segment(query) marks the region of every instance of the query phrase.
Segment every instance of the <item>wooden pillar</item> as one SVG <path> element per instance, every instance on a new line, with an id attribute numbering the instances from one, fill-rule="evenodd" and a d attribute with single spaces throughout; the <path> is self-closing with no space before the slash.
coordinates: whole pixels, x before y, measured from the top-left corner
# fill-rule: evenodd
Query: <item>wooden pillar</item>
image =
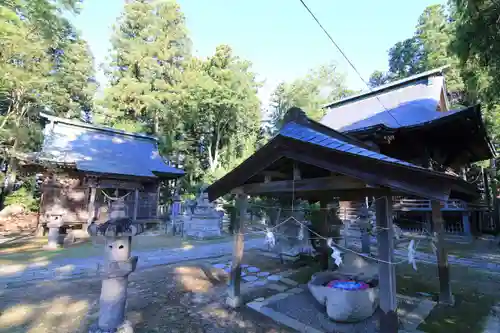
<path id="1" fill-rule="evenodd" d="M 236 217 L 234 222 L 233 231 L 234 242 L 233 243 L 233 254 L 228 293 L 226 300 L 226 304 L 231 307 L 234 308 L 241 306 L 242 302 L 240 284 L 241 286 L 241 265 L 243 257 L 244 247 L 244 239 L 243 232 L 244 220 L 246 216 L 247 204 L 247 195 L 243 193 L 242 194 L 238 194 L 236 204 Z"/>
<path id="2" fill-rule="evenodd" d="M 437 237 L 437 252 L 438 272 L 440 288 L 439 303 L 443 304 L 454 305 L 454 300 L 451 289 L 449 267 L 447 253 L 445 246 L 444 233 L 444 222 L 442 217 L 441 204 L 439 201 L 433 200 L 431 204 L 432 206 L 432 217 L 435 231 L 434 233 Z"/>
<path id="3" fill-rule="evenodd" d="M 163 183 L 159 182 L 158 182 L 157 186 L 156 201 L 155 217 L 158 218 L 159 216 L 158 209 L 160 202 L 160 198 L 161 184 Z"/>
<path id="4" fill-rule="evenodd" d="M 324 237 L 328 237 L 328 209 L 327 211 L 328 205 L 328 201 L 323 199 L 320 203 L 320 213 L 321 219 L 319 227 L 319 234 Z M 325 241 L 321 239 L 321 245 L 320 262 L 321 270 L 325 271 L 329 269 L 330 255 L 330 250 Z M 338 240 L 333 240 L 336 241 Z"/>
<path id="5" fill-rule="evenodd" d="M 380 332 L 389 333 L 398 333 L 398 327 L 397 305 L 396 292 L 396 281 L 395 266 L 389 263 L 393 263 L 394 241 L 394 234 L 392 216 L 392 196 L 388 195 L 378 199 L 376 202 L 376 225 L 381 229 L 377 232 L 378 254 L 379 259 L 385 262 L 379 262 L 379 289 L 381 313 L 379 318 L 380 326 Z"/>
<path id="6" fill-rule="evenodd" d="M 134 222 L 137 220 L 138 211 L 139 199 L 139 189 L 136 188 L 134 194 L 134 205 L 133 214 L 132 218 Z"/>
<path id="7" fill-rule="evenodd" d="M 472 233 L 471 232 L 470 213 L 468 206 L 465 207 L 466 210 L 462 212 L 462 219 L 463 231 L 466 237 L 471 237 Z"/>
<path id="8" fill-rule="evenodd" d="M 91 187 L 90 188 L 90 195 L 88 207 L 88 222 L 86 223 L 90 224 L 94 219 L 96 214 L 96 209 L 95 204 L 97 189 L 97 188 L 93 186 Z"/>

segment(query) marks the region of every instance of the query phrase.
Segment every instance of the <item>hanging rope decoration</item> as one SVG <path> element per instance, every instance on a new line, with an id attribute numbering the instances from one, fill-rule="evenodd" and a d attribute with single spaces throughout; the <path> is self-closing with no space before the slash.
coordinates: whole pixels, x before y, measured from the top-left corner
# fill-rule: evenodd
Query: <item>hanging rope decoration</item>
<path id="1" fill-rule="evenodd" d="M 124 199 L 130 194 L 132 193 L 130 191 L 124 195 L 120 197 L 112 197 L 107 194 L 104 190 L 101 190 L 101 192 L 108 200 L 112 201 L 116 201 Z"/>
<path id="2" fill-rule="evenodd" d="M 333 242 L 332 238 L 328 238 L 327 240 L 327 244 L 332 250 L 333 251 L 331 257 L 333 258 L 336 265 L 339 266 L 342 264 L 342 259 L 341 254 L 337 247 L 335 247 Z"/>
<path id="3" fill-rule="evenodd" d="M 334 244 L 332 238 L 325 238 L 311 229 L 292 215 L 280 223 L 272 227 L 267 227 L 265 231 L 265 244 L 268 244 L 272 249 L 276 244 L 276 239 L 273 230 L 277 230 L 282 225 L 292 220 L 301 227 L 297 236 L 299 240 L 304 240 L 304 229 L 309 229 L 307 230 L 321 239 L 326 240 L 327 244 L 332 250 L 332 257 L 336 265 L 340 266 L 342 263 L 341 251 L 337 248 L 339 247 L 346 251 L 354 253 L 360 256 L 374 260 L 380 263 L 395 265 L 407 262 L 412 265 L 413 269 L 417 271 L 416 260 L 416 248 L 419 246 L 415 244 L 415 240 L 411 239 L 408 246 L 408 256 L 407 260 L 403 260 L 398 262 L 386 261 L 360 253 L 349 248 Z M 377 226 L 373 215 L 371 215 L 368 224 L 369 233 L 373 235 L 377 232 L 390 229 Z M 424 232 L 431 237 L 431 245 L 434 252 L 436 253 L 437 234 L 435 232 L 432 237 L 426 230 L 422 230 L 421 236 L 423 236 Z M 396 239 L 400 240 L 403 233 L 400 227 L 393 223 L 392 230 Z M 292 203 L 291 210 L 294 211 L 295 189 L 295 178 L 292 182 Z M 347 240 L 347 233 L 351 221 L 346 220 L 344 223 L 344 230 L 346 233 L 345 240 Z M 276 220 L 279 221 L 279 218 L 282 208 L 277 206 L 278 210 L 278 215 Z M 370 209 L 380 198 L 374 199 L 369 207 Z M 270 207 L 254 205 L 263 208 L 276 208 L 274 207 Z M 123 198 L 127 196 L 130 193 L 127 193 Z M 261 233 L 262 231 L 257 231 L 257 233 Z M 113 200 L 117 198 L 109 198 Z"/>
<path id="4" fill-rule="evenodd" d="M 409 244 L 408 247 L 408 263 L 411 264 L 414 270 L 417 271 L 416 260 L 416 253 L 415 244 L 415 240 L 412 239 Z"/>
<path id="5" fill-rule="evenodd" d="M 438 233 L 434 232 L 431 239 L 431 248 L 433 252 L 434 255 L 437 255 L 437 248 L 436 243 L 438 242 L 437 238 L 437 234 Z"/>
<path id="6" fill-rule="evenodd" d="M 297 238 L 300 242 L 301 241 L 304 239 L 304 228 L 303 224 L 300 224 L 300 227 L 299 232 Z"/>

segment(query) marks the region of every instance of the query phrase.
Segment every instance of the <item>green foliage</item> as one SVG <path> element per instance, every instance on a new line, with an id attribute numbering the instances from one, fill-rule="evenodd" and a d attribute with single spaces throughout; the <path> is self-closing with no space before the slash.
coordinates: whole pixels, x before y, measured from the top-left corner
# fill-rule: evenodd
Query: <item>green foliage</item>
<path id="1" fill-rule="evenodd" d="M 94 74 L 93 61 L 86 43 L 79 37 L 74 28 L 63 15 L 68 12 L 78 13 L 78 0 L 33 0 L 29 1 L 17 0 L 0 1 L 0 149 L 2 160 L 9 159 L 9 177 L 7 193 L 15 181 L 17 170 L 15 157 L 17 153 L 38 150 L 42 137 L 38 116 L 40 111 L 47 111 L 63 117 L 79 117 L 83 109 L 90 113 L 96 85 L 92 79 Z"/>
<path id="2" fill-rule="evenodd" d="M 479 100 L 483 105 L 483 110 L 491 133 L 495 140 L 500 136 L 500 102 L 499 98 L 500 88 L 500 61 L 498 56 L 500 49 L 500 28 L 498 20 L 500 9 L 498 2 L 490 0 L 471 1 L 457 0 L 450 0 L 450 9 L 453 19 L 453 37 L 449 49 L 456 54 L 460 60 L 461 72 L 467 86 L 468 98 L 474 101 Z"/>
<path id="3" fill-rule="evenodd" d="M 132 120 L 138 123 L 150 133 L 160 134 L 160 122 L 171 122 L 175 124 L 178 118 L 171 106 L 175 101 L 176 84 L 180 82 L 185 60 L 190 56 L 190 42 L 185 25 L 185 18 L 175 1 L 132 1 L 126 3 L 124 12 L 118 21 L 111 39 L 112 46 L 109 63 L 105 69 L 110 82 L 110 87 L 106 89 L 103 104 L 108 110 L 108 125 L 120 127 L 120 123 Z"/>
<path id="4" fill-rule="evenodd" d="M 452 0 L 449 6 L 439 5 L 433 5 L 426 8 L 420 16 L 413 36 L 403 41 L 396 43 L 389 51 L 389 71 L 385 73 L 375 70 L 370 79 L 370 86 L 375 87 L 399 79 L 405 78 L 418 73 L 445 65 L 449 66 L 445 73 L 447 88 L 452 108 L 458 108 L 476 103 L 481 102 L 484 116 L 491 136 L 496 139 L 500 133 L 499 101 L 500 83 L 500 62 L 497 55 L 500 50 L 500 43 L 496 37 L 500 32 L 496 21 L 500 12 L 500 7 L 493 1 L 479 1 Z"/>
<path id="5" fill-rule="evenodd" d="M 210 183 L 222 176 L 242 160 L 254 152 L 260 129 L 260 104 L 257 94 L 259 84 L 250 68 L 250 63 L 235 56 L 228 45 L 218 46 L 213 55 L 205 59 L 192 57 L 190 40 L 185 25 L 185 18 L 176 2 L 131 1 L 126 4 L 123 15 L 119 18 L 111 40 L 112 48 L 106 71 L 111 85 L 106 91 L 100 104 L 97 119 L 107 125 L 122 129 L 156 134 L 160 139 L 160 151 L 164 156 L 168 156 L 175 166 L 183 168 L 188 174 L 181 180 L 184 191 L 195 192 L 198 184 Z"/>
<path id="6" fill-rule="evenodd" d="M 19 205 L 30 211 L 34 212 L 38 211 L 39 204 L 39 200 L 33 198 L 32 192 L 27 189 L 27 188 L 23 186 L 19 189 L 8 194 L 5 198 L 4 202 L 5 206 L 12 205 Z"/>
<path id="7" fill-rule="evenodd" d="M 279 84 L 272 94 L 270 106 L 271 118 L 269 122 L 271 133 L 275 133 L 282 125 L 282 121 L 284 116 L 289 109 L 294 106 L 303 109 L 310 118 L 318 120 L 324 116 L 325 112 L 323 106 L 329 102 L 343 98 L 355 93 L 347 88 L 345 73 L 338 72 L 336 64 L 329 64 L 310 71 L 305 77 L 297 79 L 292 82 Z"/>
<path id="8" fill-rule="evenodd" d="M 444 5 L 433 5 L 426 8 L 420 16 L 413 36 L 397 43 L 389 50 L 389 71 L 385 73 L 376 70 L 371 76 L 370 81 L 370 86 L 375 87 L 396 80 L 402 79 L 425 71 L 448 65 L 450 66 L 446 72 L 447 88 L 451 92 L 452 104 L 459 105 L 464 102 L 464 85 L 459 70 L 457 57 L 448 49 L 452 36 L 452 27 Z"/>

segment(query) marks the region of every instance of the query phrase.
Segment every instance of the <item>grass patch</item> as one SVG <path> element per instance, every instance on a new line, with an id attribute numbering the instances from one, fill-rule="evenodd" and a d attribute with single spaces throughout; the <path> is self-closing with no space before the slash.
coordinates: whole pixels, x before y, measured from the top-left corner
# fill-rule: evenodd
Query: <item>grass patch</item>
<path id="1" fill-rule="evenodd" d="M 292 268 L 298 270 L 287 277 L 293 280 L 300 284 L 305 284 L 309 282 L 313 274 L 317 272 L 321 271 L 321 266 L 319 261 L 314 258 L 306 256 L 302 256 L 298 261 L 294 263 Z"/>
<path id="2" fill-rule="evenodd" d="M 447 332 L 462 333 L 481 333 L 485 322 L 493 305 L 500 301 L 500 278 L 494 275 L 460 266 L 451 266 L 452 291 L 455 297 L 455 306 L 446 306 L 436 305 L 424 322 L 417 329 L 430 333 Z M 421 298 L 427 296 L 436 302 L 439 294 L 439 280 L 436 266 L 424 264 L 418 265 L 418 271 L 414 271 L 410 265 L 396 265 L 397 281 L 397 292 L 404 295 Z M 301 284 L 307 283 L 310 279 L 312 274 L 320 270 L 319 262 L 311 261 L 289 277 Z"/>
<path id="3" fill-rule="evenodd" d="M 455 305 L 451 307 L 438 305 L 434 308 L 424 322 L 417 328 L 422 331 L 431 333 L 446 332 L 482 333 L 484 323 L 493 305 L 500 300 L 500 283 L 492 276 L 463 267 L 453 266 L 451 270 L 452 284 L 452 290 L 455 297 Z M 408 265 L 398 265 L 397 270 L 397 291 L 402 294 L 415 297 L 423 297 L 418 293 L 422 292 L 430 294 L 433 300 L 437 301 L 439 290 L 439 281 L 437 277 L 437 268 L 433 265 L 419 265 L 417 272 L 413 271 Z"/>

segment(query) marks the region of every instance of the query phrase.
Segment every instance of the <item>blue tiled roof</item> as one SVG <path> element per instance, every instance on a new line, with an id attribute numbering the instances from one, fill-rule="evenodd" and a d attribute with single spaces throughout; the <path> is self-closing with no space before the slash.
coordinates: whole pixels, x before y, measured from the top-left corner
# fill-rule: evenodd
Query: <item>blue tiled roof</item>
<path id="1" fill-rule="evenodd" d="M 444 85 L 444 78 L 441 76 L 435 76 L 410 83 L 410 84 L 363 98 L 356 99 L 351 102 L 342 103 L 338 105 L 334 104 L 329 108 L 327 113 L 320 122 L 324 125 L 336 130 L 343 132 L 347 132 L 364 129 L 377 125 L 383 125 L 390 128 L 398 128 L 418 125 L 450 114 L 450 112 L 439 112 L 437 110 Z"/>
<path id="2" fill-rule="evenodd" d="M 400 160 L 360 147 L 332 137 L 320 132 L 292 121 L 284 125 L 282 129 L 280 130 L 279 135 L 298 140 L 345 153 L 348 153 L 356 155 L 363 156 L 377 160 L 422 169 L 422 167 Z"/>
<path id="3" fill-rule="evenodd" d="M 80 171 L 144 177 L 154 177 L 158 174 L 177 176 L 183 175 L 184 171 L 173 167 L 167 164 L 159 153 L 156 140 L 150 137 L 118 132 L 104 128 L 94 128 L 87 126 L 80 126 L 72 122 L 63 121 L 59 122 L 55 121 L 53 125 L 47 125 L 44 135 L 44 144 L 38 158 L 65 163 L 74 163 Z"/>

